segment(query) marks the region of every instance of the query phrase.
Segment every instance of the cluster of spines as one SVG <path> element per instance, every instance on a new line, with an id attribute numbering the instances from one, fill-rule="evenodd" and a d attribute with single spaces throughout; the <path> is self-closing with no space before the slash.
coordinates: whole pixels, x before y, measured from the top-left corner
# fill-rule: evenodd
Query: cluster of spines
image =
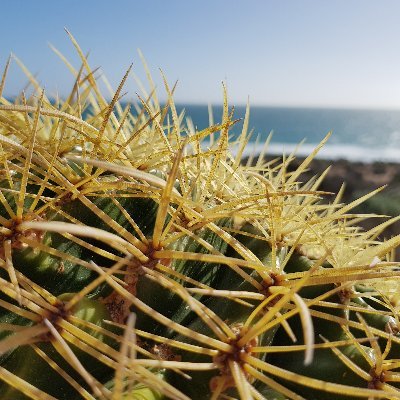
<path id="1" fill-rule="evenodd" d="M 171 90 L 166 83 L 168 102 L 163 108 L 154 102 L 155 96 L 140 100 L 141 107 L 136 116 L 118 102 L 127 73 L 109 104 L 104 100 L 85 58 L 78 47 L 83 60 L 72 92 L 65 103 L 50 103 L 31 75 L 38 97 L 13 105 L 2 98 L 0 136 L 1 165 L 5 174 L 1 184 L 1 240 L 2 296 L 0 305 L 5 311 L 1 328 L 5 335 L 0 344 L 4 358 L 25 344 L 53 370 L 73 387 L 78 398 L 133 398 L 138 392 L 152 399 L 161 394 L 175 399 L 233 396 L 243 399 L 280 398 L 300 399 L 315 390 L 315 398 L 323 398 L 324 391 L 351 397 L 399 398 L 396 356 L 390 351 L 400 343 L 396 336 L 397 312 L 393 299 L 399 274 L 396 263 L 384 261 L 385 255 L 400 242 L 398 237 L 379 244 L 375 239 L 390 220 L 366 233 L 353 226 L 361 216 L 348 214 L 362 199 L 342 207 L 339 196 L 330 204 L 321 203 L 318 188 L 322 177 L 301 185 L 299 180 L 319 148 L 293 172 L 286 171 L 293 154 L 282 161 L 265 162 L 262 155 L 243 167 L 240 156 L 247 141 L 248 112 L 235 156 L 230 152 L 229 131 L 234 122 L 225 97 L 222 122 L 200 132 L 185 126 L 173 103 Z M 61 295 L 41 281 L 17 260 L 40 267 L 58 260 L 56 274 L 79 267 L 89 277 L 74 295 Z M 315 378 L 292 369 L 288 358 L 301 359 L 306 372 L 317 353 L 365 383 L 342 385 L 327 378 Z M 24 373 L 1 368 L 0 379 L 31 398 L 53 398 L 24 378 Z M 89 296 L 99 297 L 110 320 L 93 321 L 77 314 Z M 99 360 L 112 384 L 108 387 L 84 360 L 88 355 Z M 332 338 L 322 329 L 318 338 L 314 321 L 340 333 Z M 170 300 L 174 312 L 156 310 L 160 302 Z M 372 326 L 367 320 L 384 315 L 384 325 Z M 345 353 L 356 348 L 358 363 Z M 364 294 L 354 289 L 355 285 L 372 288 Z M 379 281 L 385 278 L 390 282 L 380 291 Z M 81 119 L 86 107 L 91 116 Z M 278 340 L 277 335 L 290 338 Z M 186 374 L 194 376 L 191 383 Z"/>

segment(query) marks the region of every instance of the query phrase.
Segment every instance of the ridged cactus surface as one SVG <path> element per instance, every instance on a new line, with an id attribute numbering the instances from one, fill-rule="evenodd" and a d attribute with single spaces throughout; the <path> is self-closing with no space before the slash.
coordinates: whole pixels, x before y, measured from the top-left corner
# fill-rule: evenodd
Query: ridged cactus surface
<path id="1" fill-rule="evenodd" d="M 1 96 L 6 81 L 7 65 L 0 86 L 0 400 L 41 399 L 183 400 L 252 399 L 400 399 L 399 283 L 399 265 L 391 259 L 391 251 L 400 244 L 399 236 L 380 242 L 380 234 L 393 220 L 377 220 L 376 228 L 364 232 L 356 226 L 360 219 L 378 216 L 351 214 L 351 210 L 374 193 L 344 206 L 339 197 L 317 190 L 324 176 L 303 183 L 302 175 L 323 143 L 293 172 L 289 167 L 294 155 L 266 162 L 263 154 L 243 162 L 243 152 L 248 141 L 249 109 L 243 122 L 243 130 L 232 139 L 230 133 L 236 121 L 225 92 L 222 120 L 199 132 L 175 107 L 172 97 L 173 90 L 164 80 L 168 101 L 160 106 L 152 80 L 149 76 L 150 94 L 143 93 L 135 104 L 124 106 L 120 100 L 129 70 L 110 101 L 106 101 L 82 51 L 71 36 L 83 63 L 78 70 L 66 62 L 76 81 L 66 100 L 50 100 L 31 74 L 27 73 L 35 92 L 28 99 L 23 93 L 12 103 Z"/>

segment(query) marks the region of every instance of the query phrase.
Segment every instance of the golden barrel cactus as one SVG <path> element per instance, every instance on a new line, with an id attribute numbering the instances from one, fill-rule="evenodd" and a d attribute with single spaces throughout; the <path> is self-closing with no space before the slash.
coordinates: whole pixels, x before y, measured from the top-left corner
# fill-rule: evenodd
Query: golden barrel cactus
<path id="1" fill-rule="evenodd" d="M 222 120 L 199 132 L 175 107 L 171 89 L 164 79 L 168 102 L 161 106 L 149 75 L 150 95 L 144 93 L 132 107 L 119 101 L 129 70 L 109 103 L 101 93 L 93 71 L 71 35 L 83 63 L 78 70 L 67 63 L 76 80 L 70 95 L 65 100 L 50 100 L 28 72 L 35 93 L 27 99 L 23 93 L 11 103 L 1 95 L 6 81 L 7 65 L 0 86 L 0 394 L 2 400 L 35 399 L 122 399 L 126 400 L 187 399 L 400 399 L 398 294 L 399 268 L 390 255 L 400 242 L 399 236 L 382 242 L 377 239 L 391 219 L 366 232 L 356 227 L 360 219 L 374 216 L 351 214 L 351 210 L 370 195 L 346 205 L 340 203 L 341 192 L 336 197 L 318 190 L 324 175 L 302 183 L 302 173 L 307 169 L 322 144 L 293 171 L 289 167 L 294 155 L 266 162 L 263 153 L 244 162 L 242 156 L 248 141 L 249 109 L 245 117 L 241 134 L 233 141 L 229 131 L 236 122 L 225 92 Z"/>

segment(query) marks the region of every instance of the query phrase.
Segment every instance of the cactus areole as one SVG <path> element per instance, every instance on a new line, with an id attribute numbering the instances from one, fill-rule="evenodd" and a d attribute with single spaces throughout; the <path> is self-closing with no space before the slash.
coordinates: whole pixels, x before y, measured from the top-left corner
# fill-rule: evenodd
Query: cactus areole
<path id="1" fill-rule="evenodd" d="M 394 220 L 383 220 L 368 232 L 357 228 L 357 220 L 368 217 L 350 212 L 374 192 L 346 205 L 341 203 L 341 192 L 337 196 L 319 191 L 323 175 L 304 182 L 301 177 L 327 138 L 294 170 L 288 168 L 295 154 L 267 162 L 264 152 L 245 161 L 242 156 L 248 139 L 249 107 L 240 132 L 223 87 L 223 116 L 199 132 L 174 105 L 171 89 L 163 76 L 167 101 L 161 106 L 149 73 L 149 94 L 140 95 L 131 106 L 119 100 L 129 75 L 129 69 L 110 101 L 103 97 L 93 71 L 74 38 L 70 36 L 83 64 L 77 69 L 66 63 L 76 79 L 70 94 L 64 100 L 48 98 L 33 76 L 26 73 L 35 93 L 27 98 L 23 93 L 12 102 L 2 96 L 10 61 L 6 66 L 0 86 L 0 396 L 1 400 L 36 399 L 76 400 L 81 399 L 141 400 L 232 399 L 400 399 L 400 345 L 398 309 L 399 266 L 389 255 L 400 243 L 399 236 L 380 242 L 378 236 Z"/>

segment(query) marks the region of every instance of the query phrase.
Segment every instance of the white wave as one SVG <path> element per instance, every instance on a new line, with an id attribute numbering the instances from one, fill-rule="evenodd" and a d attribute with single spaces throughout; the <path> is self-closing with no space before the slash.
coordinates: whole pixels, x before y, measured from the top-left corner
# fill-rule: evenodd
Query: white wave
<path id="1" fill-rule="evenodd" d="M 350 161 L 370 163 L 376 161 L 400 163 L 400 148 L 395 147 L 371 147 L 342 144 L 327 144 L 319 151 L 316 158 L 329 159 L 333 160 L 344 159 Z M 286 143 L 270 143 L 267 149 L 267 155 L 279 155 L 284 154 L 288 155 L 296 150 L 296 155 L 300 157 L 309 155 L 317 146 L 317 144 L 302 144 L 302 145 Z M 257 155 L 262 151 L 263 145 L 250 142 L 244 152 L 244 156 L 248 156 L 253 154 Z M 233 152 L 235 152 L 235 148 L 232 148 Z"/>

